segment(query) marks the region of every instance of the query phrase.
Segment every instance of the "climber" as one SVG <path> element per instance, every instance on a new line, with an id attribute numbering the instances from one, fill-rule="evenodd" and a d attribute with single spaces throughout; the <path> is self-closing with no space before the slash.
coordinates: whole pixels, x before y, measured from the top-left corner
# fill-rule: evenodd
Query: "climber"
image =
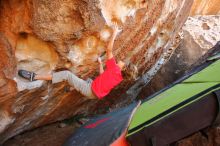
<path id="1" fill-rule="evenodd" d="M 95 81 L 89 80 L 91 81 L 86 81 L 82 79 L 81 79 L 71 72 L 69 71 L 63 71 L 57 72 L 47 75 L 39 75 L 33 72 L 28 71 L 24 70 L 20 70 L 18 71 L 18 75 L 22 77 L 31 81 L 40 80 L 52 80 L 52 83 L 56 83 L 61 82 L 65 80 L 79 92 L 90 99 L 101 99 L 105 96 L 116 86 L 123 80 L 122 73 L 121 71 L 125 68 L 125 63 L 121 61 L 120 60 L 117 64 L 113 55 L 112 50 L 114 42 L 115 39 L 119 30 L 117 25 L 114 25 L 113 29 L 113 33 L 106 49 L 107 58 L 106 63 L 106 68 L 104 71 L 103 67 L 102 62 L 100 58 L 98 58 L 100 75 L 93 80 Z"/>

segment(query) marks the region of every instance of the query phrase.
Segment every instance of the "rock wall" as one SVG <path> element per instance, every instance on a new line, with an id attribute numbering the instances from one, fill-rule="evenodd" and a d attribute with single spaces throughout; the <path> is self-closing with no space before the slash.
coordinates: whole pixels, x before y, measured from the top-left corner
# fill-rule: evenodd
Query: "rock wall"
<path id="1" fill-rule="evenodd" d="M 199 16 L 189 17 L 183 27 L 183 37 L 184 35 L 183 43 L 186 51 L 187 49 L 185 48 L 191 48 L 189 54 L 194 55 L 195 58 L 199 58 L 200 56 L 205 54 L 207 50 L 208 50 L 214 46 L 220 39 L 220 15 L 209 15 L 205 16 L 197 15 Z M 194 52 L 199 52 L 196 54 L 202 54 L 198 56 L 193 53 Z"/>
<path id="2" fill-rule="evenodd" d="M 188 17 L 187 21 L 185 23 L 182 28 L 181 37 L 179 44 L 177 48 L 173 53 L 173 54 L 169 60 L 160 70 L 146 86 L 146 87 L 142 89 L 141 93 L 141 97 L 144 98 L 156 92 L 161 89 L 170 84 L 179 78 L 191 68 L 193 64 L 197 63 L 197 60 L 201 57 L 220 40 L 220 15 L 209 15 L 205 16 L 197 15 L 199 16 Z"/>
<path id="3" fill-rule="evenodd" d="M 37 72 L 39 74 L 46 74 L 57 70 L 66 69 L 70 70 L 83 79 L 90 77 L 94 78 L 97 74 L 98 67 L 97 58 L 100 54 L 104 60 L 104 49 L 112 32 L 111 28 L 112 22 L 117 22 L 123 31 L 117 36 L 113 52 L 117 59 L 123 60 L 127 63 L 133 64 L 138 68 L 140 79 L 145 84 L 164 62 L 164 58 L 172 45 L 179 30 L 185 21 L 192 5 L 192 0 L 151 0 L 147 1 L 139 0 L 74 0 L 56 0 L 52 1 L 46 0 L 40 0 L 36 1 L 32 0 L 9 0 L 7 1 L 0 1 L 0 52 L 1 59 L 0 68 L 0 143 L 2 143 L 7 139 L 24 131 L 29 130 L 50 123 L 61 120 L 80 113 L 87 113 L 101 104 L 105 108 L 122 100 L 129 100 L 124 97 L 120 97 L 135 81 L 126 80 L 103 101 L 89 100 L 78 93 L 65 82 L 53 85 L 49 82 L 40 81 L 32 82 L 28 82 L 18 77 L 17 72 L 18 69 L 26 69 Z M 147 74 L 148 78 L 140 78 Z"/>
<path id="4" fill-rule="evenodd" d="M 198 15 L 213 15 L 220 14 L 220 4 L 219 6 L 220 1 L 218 0 L 194 0 L 194 1 L 190 14 L 191 16 Z"/>

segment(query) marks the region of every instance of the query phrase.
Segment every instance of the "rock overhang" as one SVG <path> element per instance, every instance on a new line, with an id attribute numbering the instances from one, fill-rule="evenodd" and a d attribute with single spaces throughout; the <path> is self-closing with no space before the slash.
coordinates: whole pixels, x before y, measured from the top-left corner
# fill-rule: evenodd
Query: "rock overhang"
<path id="1" fill-rule="evenodd" d="M 102 0 L 76 1 L 66 0 L 64 1 L 56 0 L 52 2 L 43 0 L 35 1 L 27 0 L 22 2 L 16 1 L 1 1 L 1 20 L 0 29 L 3 36 L 7 41 L 9 46 L 2 46 L 2 52 L 6 52 L 4 56 L 10 56 L 10 59 L 7 58 L 3 68 L 0 71 L 2 73 L 1 77 L 6 81 L 4 87 L 7 87 L 10 96 L 3 95 L 0 99 L 0 105 L 3 105 L 1 111 L 7 111 L 5 121 L 5 128 L 0 135 L 2 141 L 23 131 L 59 120 L 61 120 L 82 112 L 88 112 L 91 107 L 97 106 L 95 101 L 89 101 L 73 90 L 69 92 L 65 92 L 65 83 L 54 85 L 45 82 L 39 84 L 37 88 L 34 84 L 32 90 L 23 90 L 26 88 L 20 88 L 24 91 L 19 92 L 14 89 L 16 86 L 14 80 L 18 68 L 28 68 L 33 71 L 39 71 L 39 73 L 49 73 L 54 69 L 66 68 L 72 71 L 84 79 L 97 76 L 97 64 L 96 60 L 99 55 L 103 55 L 104 49 L 111 34 L 111 29 L 112 21 L 119 23 L 120 27 L 123 31 L 117 36 L 113 52 L 117 59 L 125 60 L 128 63 L 134 64 L 138 68 L 140 82 L 146 83 L 155 73 L 164 62 L 164 54 L 168 51 L 171 46 L 176 34 L 187 18 L 192 2 L 191 0 L 165 0 L 147 1 L 135 0 L 131 1 L 127 0 L 114 1 L 116 0 Z M 130 87 L 136 81 L 125 81 L 110 94 L 107 100 L 112 99 L 112 104 L 120 100 L 113 97 L 118 97 Z M 1 92 L 5 92 L 4 88 L 0 87 Z M 13 119 L 12 123 L 6 119 Z M 28 87 L 32 83 L 26 83 Z"/>

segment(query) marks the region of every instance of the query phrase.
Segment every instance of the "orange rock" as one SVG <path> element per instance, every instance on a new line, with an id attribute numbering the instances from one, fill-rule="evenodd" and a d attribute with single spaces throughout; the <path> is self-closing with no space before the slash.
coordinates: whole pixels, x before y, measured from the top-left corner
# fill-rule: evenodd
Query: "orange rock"
<path id="1" fill-rule="evenodd" d="M 220 14 L 220 1 L 218 0 L 194 0 L 194 1 L 190 14 L 191 16 L 196 15 L 213 15 Z"/>
<path id="2" fill-rule="evenodd" d="M 120 96 L 136 81 L 125 81 L 119 86 L 103 101 L 91 101 L 85 98 L 73 89 L 66 90 L 68 85 L 64 83 L 53 85 L 47 82 L 26 82 L 22 84 L 23 91 L 17 91 L 15 80 L 17 81 L 16 74 L 18 68 L 24 67 L 42 73 L 46 73 L 53 70 L 69 69 L 84 79 L 97 76 L 98 64 L 96 60 L 99 55 L 104 55 L 104 49 L 108 42 L 111 32 L 110 24 L 113 17 L 121 22 L 120 27 L 123 31 L 117 36 L 112 53 L 118 58 L 136 66 L 139 71 L 139 76 L 146 75 L 137 82 L 143 84 L 153 76 L 164 62 L 164 55 L 170 47 L 176 35 L 188 16 L 192 4 L 192 0 L 179 1 L 163 0 L 149 0 L 144 3 L 140 0 L 130 1 L 126 0 L 114 1 L 117 3 L 110 3 L 112 7 L 110 8 L 104 3 L 109 3 L 109 1 L 97 0 L 82 1 L 78 0 L 55 0 L 51 1 L 39 0 L 9 0 L 7 1 L 0 1 L 0 55 L 1 59 L 0 68 L 0 115 L 4 115 L 0 120 L 4 125 L 0 133 L 0 143 L 2 143 L 7 139 L 27 130 L 57 121 L 62 120 L 80 113 L 88 113 L 97 106 L 101 109 L 115 104 L 121 101 L 128 101 L 131 99 Z M 109 98 L 111 98 L 111 102 L 107 103 Z M 120 7 L 120 11 L 115 11 Z"/>

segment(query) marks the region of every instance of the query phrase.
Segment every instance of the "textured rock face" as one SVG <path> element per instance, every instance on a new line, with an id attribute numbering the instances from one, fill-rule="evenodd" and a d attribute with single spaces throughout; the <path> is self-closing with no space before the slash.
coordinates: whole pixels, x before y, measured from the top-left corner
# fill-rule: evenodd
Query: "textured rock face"
<path id="1" fill-rule="evenodd" d="M 190 14 L 191 16 L 196 15 L 211 15 L 220 14 L 220 9 L 219 0 L 194 0 L 194 1 Z"/>
<path id="2" fill-rule="evenodd" d="M 141 93 L 141 97 L 144 98 L 152 94 L 170 84 L 182 76 L 185 72 L 189 70 L 193 64 L 195 64 L 197 60 L 201 57 L 220 40 L 220 16 L 218 15 L 213 15 L 201 16 L 202 15 L 198 16 L 188 17 L 187 21 L 185 23 L 182 28 L 181 39 L 178 47 L 175 51 L 170 59 L 161 69 L 154 77 L 147 86 L 143 89 Z"/>
<path id="3" fill-rule="evenodd" d="M 0 141 L 3 142 L 7 139 L 23 131 L 61 120 L 80 113 L 86 113 L 99 105 L 103 105 L 104 108 L 109 105 L 125 99 L 119 97 L 135 82 L 126 80 L 103 101 L 92 101 L 85 98 L 74 90 L 68 87 L 66 83 L 62 83 L 54 85 L 48 82 L 39 81 L 30 83 L 18 77 L 16 73 L 18 69 L 26 69 L 40 73 L 50 73 L 54 70 L 58 70 L 64 68 L 69 69 L 83 79 L 96 76 L 98 66 L 96 60 L 99 55 L 104 56 L 104 49 L 112 32 L 110 27 L 113 22 L 117 22 L 123 31 L 118 36 L 115 43 L 113 52 L 117 59 L 121 59 L 136 66 L 139 72 L 139 76 L 146 74 L 150 77 L 156 72 L 158 68 L 164 61 L 164 56 L 172 44 L 178 31 L 187 18 L 190 8 L 192 4 L 192 0 L 152 0 L 148 1 L 136 0 L 122 0 L 118 1 L 112 0 L 74 0 L 55 0 L 52 2 L 48 0 L 40 0 L 36 1 L 28 0 L 11 0 L 7 1 L 0 1 L 0 54 L 1 58 L 0 71 Z M 148 78 L 144 78 L 144 83 L 148 81 Z"/>
<path id="4" fill-rule="evenodd" d="M 183 27 L 183 36 L 184 36 L 182 45 L 180 46 L 184 48 L 184 49 L 189 51 L 187 56 L 194 56 L 194 58 L 198 58 L 202 55 L 203 55 L 211 48 L 220 40 L 220 15 L 209 15 L 207 16 L 199 16 L 189 17 Z M 191 60 L 189 60 L 188 64 L 190 64 L 194 63 L 189 61 Z M 191 48 L 189 49 L 186 48 Z"/>

